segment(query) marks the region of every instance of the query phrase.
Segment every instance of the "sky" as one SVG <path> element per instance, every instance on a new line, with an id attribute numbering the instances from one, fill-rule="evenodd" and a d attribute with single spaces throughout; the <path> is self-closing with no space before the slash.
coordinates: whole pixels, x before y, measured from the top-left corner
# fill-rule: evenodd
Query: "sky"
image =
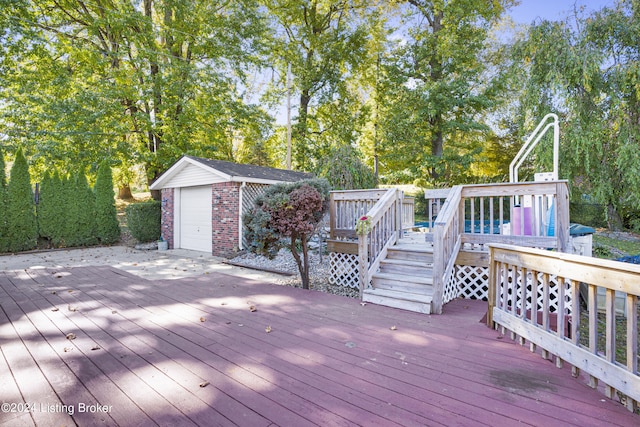
<path id="1" fill-rule="evenodd" d="M 572 14 L 575 5 L 579 10 L 584 5 L 586 14 L 599 10 L 604 7 L 611 7 L 615 5 L 615 0 L 521 0 L 519 6 L 512 8 L 510 14 L 512 18 L 516 23 L 525 24 L 530 24 L 538 19 L 557 20 L 562 20 Z"/>

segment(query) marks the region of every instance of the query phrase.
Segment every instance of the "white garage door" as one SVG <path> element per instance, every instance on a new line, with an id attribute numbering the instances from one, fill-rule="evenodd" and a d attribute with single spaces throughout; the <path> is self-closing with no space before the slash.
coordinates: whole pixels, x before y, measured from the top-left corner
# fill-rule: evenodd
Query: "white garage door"
<path id="1" fill-rule="evenodd" d="M 180 248 L 207 252 L 211 254 L 212 248 L 212 186 L 203 186 L 201 187 L 190 187 L 182 188 L 180 192 Z"/>

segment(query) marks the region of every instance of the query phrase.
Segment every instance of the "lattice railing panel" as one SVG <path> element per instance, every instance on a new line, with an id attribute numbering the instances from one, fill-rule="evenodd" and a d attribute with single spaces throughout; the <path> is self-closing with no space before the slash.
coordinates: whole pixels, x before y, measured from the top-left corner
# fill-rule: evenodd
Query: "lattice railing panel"
<path id="1" fill-rule="evenodd" d="M 338 252 L 330 252 L 329 256 L 330 260 L 330 276 L 329 280 L 331 284 L 353 288 L 357 289 L 359 286 L 359 278 L 358 255 L 340 253 Z"/>
<path id="2" fill-rule="evenodd" d="M 245 187 L 243 187 L 242 202 L 242 215 L 250 211 L 254 205 L 257 198 L 264 193 L 269 186 L 270 185 L 262 184 L 247 183 Z M 243 236 L 243 247 L 248 249 L 248 244 L 245 233 Z"/>
<path id="3" fill-rule="evenodd" d="M 522 285 L 522 274 L 517 274 L 517 279 L 514 287 L 514 270 L 510 269 L 507 276 L 501 278 L 498 290 L 499 301 L 502 303 L 504 292 L 504 287 L 507 286 L 506 294 L 508 299 L 515 302 L 516 308 L 522 308 L 522 302 L 518 293 L 515 299 L 513 297 L 513 292 L 519 292 Z M 553 313 L 558 312 L 559 300 L 559 283 L 556 275 L 551 275 L 549 278 L 549 311 Z M 537 303 L 535 308 L 538 312 L 543 309 L 544 296 L 543 291 L 543 273 L 538 273 L 536 277 L 537 293 Z M 532 296 L 533 276 L 529 271 L 526 278 L 526 310 L 532 310 Z M 570 284 L 565 282 L 565 300 L 564 305 L 566 314 L 571 314 L 571 300 Z"/>
<path id="4" fill-rule="evenodd" d="M 455 276 L 457 288 L 459 289 L 459 295 L 465 298 L 487 300 L 488 298 L 489 267 L 480 267 L 456 265 Z M 558 281 L 556 276 L 549 276 L 549 288 L 550 312 L 556 312 L 558 308 Z M 538 289 L 538 302 L 537 309 L 541 311 L 543 302 L 542 274 L 540 272 L 537 279 Z M 532 281 L 531 273 L 529 273 L 527 279 L 527 309 L 531 309 Z M 568 284 L 564 294 L 566 295 L 565 305 L 569 315 L 571 306 L 571 298 Z M 511 270 L 507 282 L 510 287 L 513 280 L 513 273 Z M 521 286 L 522 277 L 518 274 L 518 286 Z M 512 290 L 508 289 L 508 294 L 511 295 Z M 518 303 L 518 307 L 521 307 L 521 303 Z"/>
<path id="5" fill-rule="evenodd" d="M 443 305 L 451 301 L 456 298 L 460 295 L 460 289 L 458 285 L 458 281 L 454 270 L 454 274 L 450 275 L 449 282 L 445 283 L 443 299 Z M 455 271 L 455 265 L 454 268 Z"/>
<path id="6" fill-rule="evenodd" d="M 488 283 L 489 271 L 488 267 L 480 267 L 456 265 L 455 276 L 460 293 L 463 298 L 483 300 L 488 300 Z"/>

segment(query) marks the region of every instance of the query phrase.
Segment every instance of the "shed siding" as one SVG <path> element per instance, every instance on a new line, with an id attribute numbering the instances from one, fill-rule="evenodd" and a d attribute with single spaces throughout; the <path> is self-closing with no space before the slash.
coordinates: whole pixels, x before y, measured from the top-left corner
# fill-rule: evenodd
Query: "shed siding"
<path id="1" fill-rule="evenodd" d="M 224 182 L 224 178 L 211 172 L 212 171 L 190 164 L 188 164 L 167 182 L 162 187 L 169 188 L 189 187 L 196 186 L 207 185 Z"/>

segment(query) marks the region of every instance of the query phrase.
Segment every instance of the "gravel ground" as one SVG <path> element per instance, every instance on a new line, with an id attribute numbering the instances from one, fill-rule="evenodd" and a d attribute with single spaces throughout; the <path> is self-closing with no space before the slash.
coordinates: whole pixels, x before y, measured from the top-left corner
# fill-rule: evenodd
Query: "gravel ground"
<path id="1" fill-rule="evenodd" d="M 302 287 L 301 281 L 297 265 L 290 251 L 286 249 L 281 249 L 276 257 L 273 259 L 251 253 L 246 253 L 234 258 L 230 260 L 231 262 L 253 268 L 262 269 L 268 269 L 291 273 L 295 274 L 295 276 L 283 276 L 282 280 L 278 280 L 278 284 L 297 287 Z M 323 255 L 321 263 L 319 253 L 315 251 L 310 254 L 310 288 L 313 290 L 330 293 L 343 296 L 358 298 L 358 290 L 356 289 L 333 285 L 329 283 L 330 272 L 329 255 Z"/>

